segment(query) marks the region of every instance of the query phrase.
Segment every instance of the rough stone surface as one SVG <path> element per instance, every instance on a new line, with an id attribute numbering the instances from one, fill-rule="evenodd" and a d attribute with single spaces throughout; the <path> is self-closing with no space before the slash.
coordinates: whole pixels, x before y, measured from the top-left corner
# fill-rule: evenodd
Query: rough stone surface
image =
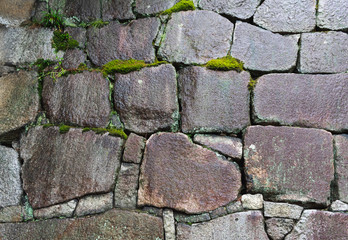
<path id="1" fill-rule="evenodd" d="M 176 239 L 175 232 L 175 224 L 173 211 L 169 209 L 165 209 L 163 212 L 163 220 L 164 224 L 165 238 L 167 240 L 174 240 Z"/>
<path id="2" fill-rule="evenodd" d="M 241 19 L 247 19 L 253 16 L 255 12 L 261 1 L 259 0 L 242 0 L 244 1 L 236 0 L 200 0 L 199 5 L 202 9 L 214 11 L 223 14 Z"/>
<path id="3" fill-rule="evenodd" d="M 55 80 L 49 77 L 45 77 L 43 85 L 43 104 L 50 120 L 55 123 L 63 123 L 81 126 L 106 127 L 108 123 L 111 110 L 109 99 L 109 82 L 103 77 L 101 73 L 85 71 L 83 73 L 73 75 L 73 74 Z"/>
<path id="4" fill-rule="evenodd" d="M 196 215 L 189 215 L 178 213 L 175 214 L 175 219 L 177 222 L 194 223 L 207 221 L 211 220 L 210 214 L 209 213 L 205 213 Z"/>
<path id="5" fill-rule="evenodd" d="M 137 196 L 138 185 L 139 171 L 139 165 L 135 164 L 122 163 L 118 178 L 116 185 L 114 198 L 115 204 L 116 207 L 125 208 L 136 208 Z"/>
<path id="6" fill-rule="evenodd" d="M 271 74 L 260 77 L 254 91 L 254 114 L 256 122 L 267 123 L 279 123 L 283 125 L 292 125 L 318 128 L 322 128 L 333 131 L 342 131 L 348 129 L 348 111 L 343 110 L 348 108 L 348 74 L 343 74 L 320 75 L 282 74 Z"/>
<path id="7" fill-rule="evenodd" d="M 92 193 L 105 192 L 112 191 L 114 185 L 116 174 L 116 170 L 120 165 L 122 139 L 106 135 L 98 135 L 91 131 L 82 133 L 82 129 L 70 129 L 69 133 L 59 134 L 59 127 L 42 128 L 44 127 L 35 127 L 29 131 L 28 135 L 21 138 L 21 157 L 24 161 L 22 173 L 23 183 L 24 189 L 28 195 L 30 203 L 33 208 L 40 208 L 63 202 Z"/>
<path id="8" fill-rule="evenodd" d="M 91 21 L 102 18 L 101 17 L 101 6 L 100 1 L 92 0 L 77 0 L 69 1 L 70 0 L 66 1 L 65 10 L 65 15 L 69 17 L 73 17 L 74 16 L 85 22 L 87 21 Z"/>
<path id="9" fill-rule="evenodd" d="M 330 208 L 333 211 L 348 211 L 348 204 L 345 203 L 339 200 L 334 201 L 331 205 Z"/>
<path id="10" fill-rule="evenodd" d="M 72 200 L 66 203 L 60 204 L 45 208 L 34 210 L 33 214 L 36 219 L 45 219 L 63 217 L 72 217 L 77 204 L 77 200 Z"/>
<path id="11" fill-rule="evenodd" d="M 230 48 L 234 24 L 228 20 L 213 12 L 207 11 L 185 11 L 183 12 L 173 13 L 167 25 L 165 37 L 159 49 L 158 54 L 165 60 L 172 62 L 179 62 L 187 64 L 198 63 L 203 64 L 214 58 L 226 56 Z"/>
<path id="12" fill-rule="evenodd" d="M 250 124 L 249 109 L 249 96 L 248 85 L 250 78 L 249 72 L 238 73 L 235 71 L 223 72 L 210 70 L 200 67 L 190 67 L 180 70 L 178 79 L 182 109 L 182 132 L 238 132 Z"/>
<path id="13" fill-rule="evenodd" d="M 298 53 L 298 37 L 288 36 L 284 36 L 277 34 L 271 32 L 252 25 L 250 24 L 238 21 L 234 31 L 234 40 L 232 45 L 231 54 L 234 57 L 243 61 L 244 63 L 244 67 L 250 70 L 265 71 L 287 71 L 295 67 Z"/>
<path id="14" fill-rule="evenodd" d="M 143 162 L 141 167 L 140 186 L 138 193 L 138 205 L 150 205 L 158 207 L 166 207 L 189 213 L 198 213 L 206 211 L 211 211 L 236 199 L 241 187 L 241 175 L 237 166 L 233 163 L 226 161 L 219 157 L 213 152 L 200 146 L 193 144 L 185 134 L 179 133 L 159 133 L 151 136 L 147 142 Z"/>
<path id="15" fill-rule="evenodd" d="M 161 208 L 152 207 L 148 206 L 146 206 L 142 208 L 142 210 L 152 215 L 159 217 L 163 217 L 163 209 Z"/>
<path id="16" fill-rule="evenodd" d="M 80 48 L 84 48 L 86 44 L 87 40 L 86 35 L 86 29 L 84 28 L 70 27 L 66 27 L 65 30 L 72 38 L 79 42 L 79 46 Z"/>
<path id="17" fill-rule="evenodd" d="M 231 203 L 226 206 L 227 211 L 230 215 L 230 213 L 240 212 L 244 210 L 242 205 L 241 201 L 238 201 Z"/>
<path id="18" fill-rule="evenodd" d="M 333 213 L 325 211 L 315 210 L 305 210 L 301 217 L 299 221 L 295 226 L 293 230 L 290 234 L 286 236 L 286 240 L 311 239 L 318 239 L 322 240 L 326 239 L 335 240 L 343 240 L 347 238 L 348 234 L 348 214 L 338 213 Z"/>
<path id="19" fill-rule="evenodd" d="M 294 224 L 294 220 L 290 219 L 278 218 L 271 218 L 266 220 L 267 232 L 271 239 L 274 240 L 283 240 L 286 234 L 288 234 L 293 228 Z"/>
<path id="20" fill-rule="evenodd" d="M 8 74 L 16 71 L 15 67 L 14 66 L 10 66 L 0 65 L 0 77 L 1 77 Z"/>
<path id="21" fill-rule="evenodd" d="M 102 8 L 103 6 L 102 12 L 103 20 L 106 21 L 115 19 L 122 20 L 134 19 L 136 17 L 135 16 L 132 11 L 132 6 L 133 0 L 102 0 Z"/>
<path id="22" fill-rule="evenodd" d="M 253 19 L 255 23 L 264 28 L 273 32 L 309 32 L 315 29 L 316 23 L 316 1 L 308 0 L 292 0 L 288 1 L 276 0 L 265 0 L 256 11 Z"/>
<path id="23" fill-rule="evenodd" d="M 236 239 L 243 240 L 255 239 L 262 240 L 268 240 L 268 238 L 264 228 L 264 223 L 262 213 L 259 211 L 247 211 L 249 212 L 237 213 L 231 214 L 226 216 L 215 219 L 205 223 L 195 224 L 191 226 L 186 224 L 179 223 L 177 226 L 177 240 L 209 240 L 213 239 L 236 240 Z"/>
<path id="24" fill-rule="evenodd" d="M 329 31 L 331 32 L 324 32 L 306 33 L 302 34 L 301 38 L 300 59 L 298 67 L 298 70 L 303 73 L 333 73 L 344 72 L 348 71 L 348 33 Z"/>
<path id="25" fill-rule="evenodd" d="M 333 139 L 332 134 L 323 130 L 301 128 L 262 126 L 253 126 L 248 128 L 245 134 L 244 145 L 245 168 L 247 179 L 247 187 L 249 191 L 262 193 L 270 199 L 278 201 L 283 201 L 309 203 L 314 203 L 326 206 L 329 204 L 330 192 L 330 185 L 334 176 L 333 153 Z"/>
<path id="26" fill-rule="evenodd" d="M 20 200 L 22 195 L 22 190 L 20 176 L 20 171 L 21 167 L 20 165 L 18 153 L 14 149 L 3 146 L 0 145 L 0 194 L 0 208 L 10 206 L 16 205 L 20 204 Z"/>
<path id="27" fill-rule="evenodd" d="M 213 135 L 203 134 L 196 134 L 194 137 L 194 142 L 203 145 L 219 152 L 222 154 L 226 155 L 235 159 L 240 159 L 242 158 L 243 148 L 242 142 L 240 139 L 232 137 L 224 136 Z"/>
<path id="28" fill-rule="evenodd" d="M 336 156 L 335 165 L 336 163 L 336 171 L 338 190 L 339 200 L 348 203 L 348 149 L 348 135 L 344 134 L 345 135 L 336 135 L 334 138 L 335 142 Z"/>
<path id="29" fill-rule="evenodd" d="M 1 2 L 0 15 L 0 24 L 7 25 L 17 26 L 21 23 L 26 20 L 29 20 L 32 15 L 34 11 L 35 0 L 2 0 Z"/>
<path id="30" fill-rule="evenodd" d="M 73 49 L 71 50 L 67 50 L 64 55 L 64 58 L 62 62 L 62 67 L 65 69 L 76 69 L 81 63 L 85 63 L 86 59 L 87 59 L 85 53 L 81 50 L 77 49 Z"/>
<path id="31" fill-rule="evenodd" d="M 141 240 L 156 239 L 164 239 L 163 228 L 163 223 L 161 219 L 144 213 L 142 213 L 113 209 L 101 215 L 83 218 L 65 219 L 53 219 L 44 221 L 23 223 L 13 224 L 15 223 L 5 224 L 0 224 L 0 238 L 5 240 L 22 240 L 33 239 L 31 240 L 48 239 L 75 240 L 82 239 L 90 240 L 101 239 L 113 239 L 132 240 L 136 239 Z"/>
<path id="32" fill-rule="evenodd" d="M 248 209 L 256 210 L 258 209 L 262 209 L 263 207 L 263 203 L 264 203 L 262 194 L 254 194 L 256 195 L 249 194 L 245 194 L 243 195 L 242 196 L 241 201 L 243 208 Z"/>
<path id="33" fill-rule="evenodd" d="M 264 216 L 267 217 L 277 217 L 282 218 L 299 219 L 304 208 L 297 205 L 296 205 L 285 203 L 277 203 L 265 201 L 264 204 Z"/>
<path id="34" fill-rule="evenodd" d="M 181 0 L 136 0 L 135 3 L 135 8 L 136 12 L 142 15 L 150 15 L 161 12 L 172 7 Z"/>
<path id="35" fill-rule="evenodd" d="M 320 0 L 318 4 L 317 26 L 321 28 L 334 30 L 347 29 L 348 29 L 348 19 L 347 15 L 348 9 L 348 2 L 345 0 Z"/>
<path id="36" fill-rule="evenodd" d="M 145 148 L 145 144 L 146 140 L 145 138 L 140 136 L 133 133 L 131 133 L 128 137 L 126 142 L 125 145 L 123 156 L 123 162 L 133 163 L 137 163 L 138 164 L 141 162 L 144 148 Z"/>
<path id="37" fill-rule="evenodd" d="M 121 121 L 124 123 L 126 129 L 138 133 L 149 133 L 164 129 L 169 129 L 177 124 L 178 111 L 177 88 L 175 68 L 172 65 L 166 64 L 157 67 L 145 68 L 139 71 L 132 72 L 128 74 L 116 74 L 116 83 L 114 89 L 114 97 L 115 107 L 120 116 Z"/>
<path id="38" fill-rule="evenodd" d="M 218 208 L 210 212 L 211 219 L 214 219 L 222 216 L 227 215 L 227 209 L 225 207 L 221 207 L 219 208 Z"/>
<path id="39" fill-rule="evenodd" d="M 76 208 L 75 215 L 77 216 L 81 216 L 99 213 L 105 212 L 108 210 L 112 209 L 113 205 L 113 194 L 111 193 L 106 193 L 108 194 L 98 195 L 93 195 L 85 197 L 79 200 L 79 202 Z"/>
<path id="40" fill-rule="evenodd" d="M 103 65 L 112 60 L 117 59 L 127 60 L 131 58 L 140 60 L 144 60 L 147 62 L 153 62 L 155 59 L 155 51 L 152 45 L 152 43 L 156 36 L 160 25 L 159 19 L 155 18 L 144 18 L 142 19 L 135 20 L 126 25 L 121 24 L 116 21 L 112 21 L 106 26 L 102 28 L 88 28 L 87 35 L 89 40 L 87 46 L 88 53 L 90 58 L 93 63 L 99 66 Z"/>
<path id="41" fill-rule="evenodd" d="M 24 214 L 24 210 L 22 206 L 8 206 L 10 207 L 1 208 L 0 211 L 0 223 L 9 222 L 21 222 L 23 219 Z"/>
<path id="42" fill-rule="evenodd" d="M 37 74 L 33 71 L 27 72 L 21 71 L 0 77 L 0 142 L 5 142 L 8 140 L 14 140 L 11 138 L 16 138 L 20 134 L 13 133 L 31 121 L 35 120 L 35 118 L 39 109 L 39 98 L 37 90 Z"/>

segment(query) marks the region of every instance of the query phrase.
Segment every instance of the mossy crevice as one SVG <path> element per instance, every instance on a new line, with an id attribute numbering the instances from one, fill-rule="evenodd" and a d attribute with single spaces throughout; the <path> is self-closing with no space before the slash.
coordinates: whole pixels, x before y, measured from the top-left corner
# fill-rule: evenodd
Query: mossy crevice
<path id="1" fill-rule="evenodd" d="M 240 72 L 244 70 L 243 67 L 244 63 L 241 61 L 231 56 L 225 56 L 225 57 L 214 59 L 209 61 L 205 66 L 209 69 L 221 71 L 229 71 L 234 70 L 238 72 Z"/>
<path id="2" fill-rule="evenodd" d="M 169 15 L 175 12 L 184 11 L 194 10 L 196 9 L 194 4 L 192 0 L 181 0 L 181 1 L 177 3 L 172 7 L 160 13 L 160 15 Z"/>
<path id="3" fill-rule="evenodd" d="M 88 26 L 91 26 L 95 28 L 101 28 L 109 24 L 109 23 L 108 21 L 104 21 L 101 19 L 96 19 L 98 20 L 93 21 L 88 24 Z"/>
<path id="4" fill-rule="evenodd" d="M 53 34 L 52 44 L 52 48 L 54 48 L 56 53 L 61 50 L 61 51 L 65 51 L 69 49 L 73 49 L 79 46 L 79 42 L 74 39 L 67 33 L 66 33 L 56 30 Z"/>

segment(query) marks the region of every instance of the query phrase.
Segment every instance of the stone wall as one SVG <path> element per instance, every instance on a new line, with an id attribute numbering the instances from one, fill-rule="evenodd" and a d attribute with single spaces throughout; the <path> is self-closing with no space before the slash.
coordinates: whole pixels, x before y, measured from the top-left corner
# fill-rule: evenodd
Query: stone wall
<path id="1" fill-rule="evenodd" d="M 342 240 L 348 237 L 348 0 L 241 0 L 184 0 L 46 0 L 2 0 L 0 9 L 0 239 L 97 239 L 210 240 L 285 239 Z M 213 68 L 206 63 L 213 59 L 220 65 Z M 57 37 L 64 38 L 63 45 L 57 48 Z"/>

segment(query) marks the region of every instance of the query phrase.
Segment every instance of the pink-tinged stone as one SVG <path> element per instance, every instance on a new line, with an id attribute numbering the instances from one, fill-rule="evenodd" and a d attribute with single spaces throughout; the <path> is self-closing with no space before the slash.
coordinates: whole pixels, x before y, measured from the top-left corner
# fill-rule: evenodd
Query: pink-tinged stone
<path id="1" fill-rule="evenodd" d="M 344 134 L 342 135 L 336 135 L 334 138 L 335 142 L 336 154 L 335 165 L 336 163 L 336 171 L 338 190 L 339 199 L 344 202 L 348 203 L 348 135 Z"/>
<path id="2" fill-rule="evenodd" d="M 67 50 L 64 55 L 64 58 L 62 62 L 62 67 L 65 69 L 74 69 L 78 68 L 81 63 L 85 63 L 86 59 L 86 55 L 84 52 L 84 51 L 77 49 L 73 49 L 71 50 Z"/>
<path id="3" fill-rule="evenodd" d="M 126 143 L 125 142 L 125 147 L 123 155 L 123 162 L 134 163 L 140 163 L 142 159 L 143 151 L 145 147 L 146 138 L 140 136 L 133 133 L 131 133 L 128 137 Z"/>
<path id="4" fill-rule="evenodd" d="M 241 174 L 238 168 L 234 163 L 224 160 L 213 152 L 200 146 L 193 144 L 185 134 L 179 133 L 159 133 L 151 136 L 146 145 L 139 183 L 140 185 L 138 193 L 138 205 L 150 205 L 162 208 L 166 207 L 189 213 L 198 213 L 213 210 L 237 199 L 241 186 Z"/>

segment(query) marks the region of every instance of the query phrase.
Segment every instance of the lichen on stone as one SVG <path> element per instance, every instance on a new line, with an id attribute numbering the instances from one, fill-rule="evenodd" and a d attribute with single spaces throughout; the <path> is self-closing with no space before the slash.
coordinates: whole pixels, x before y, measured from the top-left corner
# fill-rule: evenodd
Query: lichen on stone
<path id="1" fill-rule="evenodd" d="M 184 11 L 194 10 L 196 9 L 192 0 L 181 0 L 181 1 L 177 3 L 172 7 L 162 12 L 161 11 L 161 15 L 169 15 L 175 12 Z"/>
<path id="2" fill-rule="evenodd" d="M 214 59 L 209 61 L 205 66 L 209 69 L 221 71 L 227 71 L 234 70 L 238 72 L 240 72 L 244 70 L 243 67 L 244 63 L 241 61 L 231 56 L 225 56 L 225 57 Z"/>

